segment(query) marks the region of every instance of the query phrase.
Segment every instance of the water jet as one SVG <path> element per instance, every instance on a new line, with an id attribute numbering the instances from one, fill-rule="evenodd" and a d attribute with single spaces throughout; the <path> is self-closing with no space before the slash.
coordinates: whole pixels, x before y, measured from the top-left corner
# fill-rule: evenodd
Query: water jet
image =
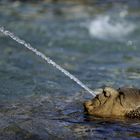
<path id="1" fill-rule="evenodd" d="M 66 70 L 59 65 L 57 64 L 52 60 L 48 57 L 46 57 L 43 53 L 39 51 L 35 48 L 30 45 L 32 44 L 27 43 L 23 40 L 19 38 L 19 37 L 15 35 L 11 32 L 7 30 L 5 30 L 5 28 L 1 26 L 0 27 L 0 32 L 1 32 L 5 35 L 10 37 L 10 38 L 14 40 L 20 44 L 22 44 L 24 47 L 33 52 L 38 56 L 39 56 L 48 63 L 50 64 L 63 73 L 68 77 L 74 81 L 83 88 L 89 93 L 93 96 L 95 97 L 95 93 L 84 84 L 77 78 Z"/>

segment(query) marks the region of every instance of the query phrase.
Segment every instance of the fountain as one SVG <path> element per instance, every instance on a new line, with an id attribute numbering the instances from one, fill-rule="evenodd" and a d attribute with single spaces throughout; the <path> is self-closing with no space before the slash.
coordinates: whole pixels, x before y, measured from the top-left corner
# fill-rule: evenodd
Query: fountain
<path id="1" fill-rule="evenodd" d="M 29 50 L 35 53 L 35 54 L 39 56 L 48 63 L 55 67 L 55 68 L 59 70 L 63 73 L 68 77 L 74 81 L 88 92 L 93 96 L 94 96 L 95 98 L 96 94 L 84 84 L 78 79 L 73 75 L 71 74 L 66 70 L 59 65 L 57 64 L 52 60 L 48 57 L 47 57 L 42 53 L 36 49 L 32 47 L 29 43 L 27 43 L 23 40 L 18 37 L 11 32 L 7 30 L 5 30 L 5 28 L 1 26 L 0 27 L 0 33 L 1 31 L 4 35 L 8 36 L 20 44 L 24 45 L 24 47 L 25 47 Z"/>

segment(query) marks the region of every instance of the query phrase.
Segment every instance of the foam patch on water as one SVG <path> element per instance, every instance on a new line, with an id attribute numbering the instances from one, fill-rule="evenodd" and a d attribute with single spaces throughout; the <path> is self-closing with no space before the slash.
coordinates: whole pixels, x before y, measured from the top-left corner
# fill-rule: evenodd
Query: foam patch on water
<path id="1" fill-rule="evenodd" d="M 122 19 L 116 20 L 113 16 L 113 18 L 110 16 L 105 15 L 107 16 L 99 16 L 90 22 L 88 28 L 90 35 L 93 37 L 104 40 L 109 40 L 113 39 L 118 40 L 122 39 L 127 36 L 135 30 L 135 25 L 131 23 L 130 23 L 123 18 L 122 17 L 118 17 Z"/>

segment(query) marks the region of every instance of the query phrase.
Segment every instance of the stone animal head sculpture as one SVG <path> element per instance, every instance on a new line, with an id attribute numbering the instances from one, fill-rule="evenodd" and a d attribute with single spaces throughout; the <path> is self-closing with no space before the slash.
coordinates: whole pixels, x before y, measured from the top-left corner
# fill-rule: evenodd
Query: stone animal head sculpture
<path id="1" fill-rule="evenodd" d="M 85 110 L 88 114 L 97 116 L 102 117 L 121 117 L 136 118 L 140 119 L 140 91 L 139 89 L 131 88 L 120 88 L 116 90 L 116 89 L 109 87 L 105 87 L 100 94 L 96 95 L 96 97 L 89 101 L 86 101 L 84 104 Z"/>

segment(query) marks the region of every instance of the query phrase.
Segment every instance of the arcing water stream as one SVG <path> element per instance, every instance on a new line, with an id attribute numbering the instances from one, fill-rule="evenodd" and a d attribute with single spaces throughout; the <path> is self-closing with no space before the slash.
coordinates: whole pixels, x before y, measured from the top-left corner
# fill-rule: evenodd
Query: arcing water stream
<path id="1" fill-rule="evenodd" d="M 18 37 L 9 31 L 4 29 L 4 27 L 0 26 L 0 33 L 1 31 L 4 35 L 8 36 L 20 44 L 24 45 L 26 48 L 33 52 L 37 55 L 39 56 L 48 63 L 52 65 L 57 69 L 59 70 L 67 76 L 74 81 L 88 92 L 95 97 L 96 95 L 95 93 L 84 84 L 78 79 L 74 76 L 71 74 L 66 70 L 59 65 L 57 64 L 52 60 L 48 57 L 47 57 L 42 53 L 36 49 L 32 47 L 29 43 L 27 43 L 23 40 Z"/>

